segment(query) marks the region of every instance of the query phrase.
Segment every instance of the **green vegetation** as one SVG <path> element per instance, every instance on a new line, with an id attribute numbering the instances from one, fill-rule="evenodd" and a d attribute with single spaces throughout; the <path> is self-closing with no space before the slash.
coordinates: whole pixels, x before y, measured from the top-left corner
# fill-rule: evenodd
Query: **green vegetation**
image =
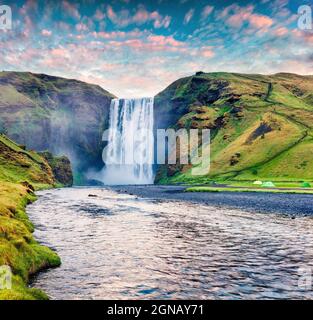
<path id="1" fill-rule="evenodd" d="M 262 184 L 262 187 L 269 188 L 274 188 L 275 186 L 273 182 L 269 181 L 265 182 Z"/>
<path id="2" fill-rule="evenodd" d="M 0 135 L 0 265 L 8 265 L 11 267 L 13 274 L 12 290 L 0 290 L 0 300 L 43 299 L 47 299 L 47 296 L 39 290 L 27 288 L 27 284 L 30 276 L 41 270 L 46 268 L 59 266 L 61 262 L 57 254 L 48 248 L 40 245 L 35 241 L 32 234 L 34 229 L 25 212 L 26 205 L 35 200 L 34 189 L 53 188 L 57 182 L 47 161 L 35 152 L 27 151 L 23 146 L 19 146 L 3 135 Z"/>
<path id="3" fill-rule="evenodd" d="M 73 185 L 73 174 L 71 166 L 71 164 L 68 158 L 64 156 L 57 157 L 53 156 L 50 152 L 46 151 L 39 154 L 45 159 L 46 159 L 52 170 L 54 176 L 56 180 L 64 186 L 69 187 Z"/>
<path id="4" fill-rule="evenodd" d="M 84 183 L 84 174 L 89 169 L 91 164 L 97 169 L 101 169 L 103 165 L 101 156 L 103 148 L 102 135 L 108 124 L 110 103 L 114 96 L 97 85 L 88 84 L 80 81 L 50 76 L 43 74 L 36 74 L 25 72 L 0 72 L 0 132 L 8 136 L 18 143 L 38 151 L 48 150 L 53 152 L 57 150 L 63 150 L 68 155 L 72 155 L 74 174 L 81 174 L 83 180 L 75 182 Z"/>
<path id="5" fill-rule="evenodd" d="M 311 184 L 307 182 L 303 182 L 301 185 L 302 188 L 311 188 Z"/>
<path id="6" fill-rule="evenodd" d="M 269 193 L 267 192 L 274 193 L 297 194 L 313 194 L 313 190 L 299 190 L 293 189 L 295 190 L 289 189 L 274 189 L 268 188 L 264 189 L 254 188 L 234 188 L 228 187 L 230 188 L 220 187 L 211 187 L 204 186 L 200 187 L 191 187 L 186 189 L 185 192 L 246 192 Z"/>
<path id="7" fill-rule="evenodd" d="M 193 176 L 191 173 L 192 165 L 166 165 L 160 167 L 157 176 L 157 182 L 161 184 L 210 184 L 213 180 L 223 184 L 238 182 L 272 181 L 276 187 L 280 182 L 295 182 L 299 188 L 304 180 L 310 183 L 313 179 L 313 105 L 312 101 L 313 83 L 313 77 L 282 73 L 270 76 L 220 73 L 197 73 L 197 75 L 179 80 L 172 84 L 155 98 L 155 109 L 157 114 L 160 109 L 161 121 L 157 122 L 157 126 L 161 128 L 163 124 L 167 127 L 200 129 L 207 128 L 211 129 L 211 162 L 207 176 Z"/>

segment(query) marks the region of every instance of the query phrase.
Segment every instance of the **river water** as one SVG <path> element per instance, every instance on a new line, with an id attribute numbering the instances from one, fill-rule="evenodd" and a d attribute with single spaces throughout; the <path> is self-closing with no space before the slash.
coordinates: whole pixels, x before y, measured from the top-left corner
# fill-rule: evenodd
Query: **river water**
<path id="1" fill-rule="evenodd" d="M 237 299 L 243 298 L 250 299 L 313 299 L 308 276 L 305 288 L 300 273 L 313 271 L 313 219 L 309 217 L 300 217 L 295 219 L 277 214 L 263 214 L 180 201 L 167 200 L 145 199 L 104 188 L 71 188 L 67 189 L 39 192 L 40 197 L 38 201 L 28 207 L 28 213 L 36 228 L 35 237 L 40 242 L 55 249 L 62 259 L 62 267 L 40 273 L 33 279 L 32 286 L 43 289 L 52 299 Z"/>

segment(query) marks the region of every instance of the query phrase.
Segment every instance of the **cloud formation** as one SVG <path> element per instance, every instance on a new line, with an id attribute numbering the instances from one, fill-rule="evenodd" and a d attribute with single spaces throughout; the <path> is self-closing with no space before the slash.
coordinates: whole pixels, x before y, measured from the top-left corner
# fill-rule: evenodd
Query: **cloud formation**
<path id="1" fill-rule="evenodd" d="M 78 79 L 100 85 L 120 97 L 145 96 L 154 95 L 179 77 L 186 76 L 198 71 L 221 71 L 255 73 L 296 72 L 301 73 L 313 73 L 312 53 L 313 41 L 313 33 L 300 31 L 297 27 L 297 0 L 292 1 L 284 0 L 263 0 L 258 3 L 243 1 L 225 5 L 226 2 L 201 0 L 197 1 L 180 0 L 179 8 L 173 1 L 120 1 L 115 0 L 103 2 L 95 0 L 76 1 L 66 0 L 55 2 L 49 1 L 21 0 L 17 2 L 12 0 L 14 29 L 9 32 L 0 32 L 0 66 L 2 70 L 30 71 Z"/>
<path id="2" fill-rule="evenodd" d="M 192 18 L 194 14 L 195 9 L 194 11 L 194 9 L 190 9 L 186 14 L 184 18 L 184 24 L 188 24 Z"/>

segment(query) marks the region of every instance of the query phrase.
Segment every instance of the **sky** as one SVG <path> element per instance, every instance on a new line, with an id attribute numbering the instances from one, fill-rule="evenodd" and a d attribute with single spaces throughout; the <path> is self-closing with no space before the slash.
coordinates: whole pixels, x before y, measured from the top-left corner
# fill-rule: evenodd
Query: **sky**
<path id="1" fill-rule="evenodd" d="M 0 30 L 0 70 L 13 71 L 27 71 L 77 79 L 98 85 L 121 98 L 153 96 L 179 78 L 191 75 L 198 71 L 212 72 L 217 71 L 270 74 L 280 72 L 292 72 L 302 74 L 313 74 L 313 30 L 302 31 L 298 27 L 298 9 L 300 5 L 309 4 L 313 9 L 313 1 L 299 0 L 224 1 L 192 0 L 110 0 L 106 1 L 88 0 L 77 1 L 63 0 L 59 1 L 53 0 L 2 0 L 1 4 L 9 5 L 12 9 L 13 25 L 11 30 Z"/>

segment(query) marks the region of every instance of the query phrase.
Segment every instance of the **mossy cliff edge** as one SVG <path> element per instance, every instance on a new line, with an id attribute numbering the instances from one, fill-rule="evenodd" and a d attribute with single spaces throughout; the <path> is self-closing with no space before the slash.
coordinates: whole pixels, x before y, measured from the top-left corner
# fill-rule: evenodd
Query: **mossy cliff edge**
<path id="1" fill-rule="evenodd" d="M 0 290 L 0 300 L 23 300 L 44 299 L 48 298 L 45 293 L 37 289 L 32 289 L 27 286 L 30 277 L 37 272 L 46 268 L 59 266 L 61 262 L 57 254 L 48 248 L 40 245 L 35 241 L 33 235 L 34 228 L 25 211 L 26 205 L 36 200 L 34 191 L 40 189 L 51 188 L 62 185 L 54 176 L 53 171 L 48 162 L 45 158 L 34 152 L 25 150 L 25 147 L 18 145 L 2 134 L 0 136 L 0 266 L 6 265 L 10 266 L 13 274 L 12 289 Z M 67 162 L 68 167 L 66 171 L 70 170 L 70 166 Z"/>

